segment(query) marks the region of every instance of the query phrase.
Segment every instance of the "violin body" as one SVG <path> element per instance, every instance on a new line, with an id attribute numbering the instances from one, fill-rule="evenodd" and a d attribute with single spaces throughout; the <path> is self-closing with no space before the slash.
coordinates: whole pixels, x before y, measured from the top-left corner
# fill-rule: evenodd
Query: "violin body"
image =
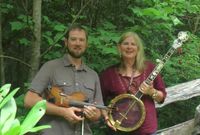
<path id="1" fill-rule="evenodd" d="M 83 108 L 85 106 L 94 106 L 100 109 L 108 109 L 108 107 L 102 105 L 98 105 L 90 103 L 87 103 L 87 99 L 85 94 L 82 92 L 74 92 L 70 95 L 68 95 L 62 92 L 64 91 L 60 89 L 60 88 L 56 86 L 52 86 L 52 87 L 49 94 L 48 93 L 47 99 L 48 101 L 53 103 L 58 106 L 65 107 L 69 107 L 73 106 Z"/>
<path id="2" fill-rule="evenodd" d="M 73 100 L 80 101 L 85 101 L 86 99 L 86 95 L 85 97 L 84 93 L 80 92 L 75 92 L 70 95 L 67 95 L 63 93 L 63 89 L 62 91 L 59 87 L 55 86 L 52 86 L 51 90 L 50 91 L 49 95 L 47 99 L 51 102 L 52 102 L 57 105 L 59 106 L 66 107 L 70 107 L 70 103 L 69 102 Z"/>

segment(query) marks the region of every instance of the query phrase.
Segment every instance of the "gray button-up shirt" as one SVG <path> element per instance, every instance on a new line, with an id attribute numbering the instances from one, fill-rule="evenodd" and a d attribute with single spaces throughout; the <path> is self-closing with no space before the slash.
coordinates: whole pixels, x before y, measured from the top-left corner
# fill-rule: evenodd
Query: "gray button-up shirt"
<path id="1" fill-rule="evenodd" d="M 66 55 L 63 56 L 65 57 L 53 60 L 52 60 L 44 64 L 39 71 L 33 80 L 31 84 L 30 90 L 42 95 L 44 91 L 45 90 L 50 86 L 54 86 L 54 85 L 58 86 L 63 89 L 64 93 L 68 95 L 72 94 L 73 92 L 77 92 L 81 91 L 82 92 L 86 95 L 89 102 L 92 103 L 96 102 L 98 104 L 103 105 L 102 95 L 101 92 L 99 79 L 97 73 L 91 69 L 83 63 L 80 68 L 81 69 L 76 70 L 74 66 L 70 63 Z M 81 122 L 76 124 L 72 124 L 63 118 L 49 115 L 46 115 L 42 118 L 41 123 L 44 124 L 49 124 L 53 127 L 51 129 L 47 129 L 42 131 L 42 135 L 80 135 L 81 133 Z M 92 133 L 89 127 L 89 122 L 86 118 L 84 125 L 84 135 L 91 135 Z"/>

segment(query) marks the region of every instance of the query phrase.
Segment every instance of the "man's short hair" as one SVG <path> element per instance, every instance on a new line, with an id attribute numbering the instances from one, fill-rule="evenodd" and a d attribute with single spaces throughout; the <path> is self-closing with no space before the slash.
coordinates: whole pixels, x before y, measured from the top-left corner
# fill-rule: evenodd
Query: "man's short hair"
<path id="1" fill-rule="evenodd" d="M 70 31 L 77 29 L 79 30 L 83 30 L 85 32 L 86 36 L 86 40 L 88 40 L 88 33 L 86 29 L 80 24 L 78 23 L 74 23 L 76 24 L 73 24 L 69 27 L 65 36 L 68 40 Z"/>

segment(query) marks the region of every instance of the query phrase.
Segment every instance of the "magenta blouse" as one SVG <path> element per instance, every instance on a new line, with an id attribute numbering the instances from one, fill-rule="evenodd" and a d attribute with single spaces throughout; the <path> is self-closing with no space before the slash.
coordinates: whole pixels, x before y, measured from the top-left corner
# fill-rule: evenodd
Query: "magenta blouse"
<path id="1" fill-rule="evenodd" d="M 127 76 L 123 76 L 117 71 L 118 65 L 115 65 L 108 68 L 101 73 L 100 76 L 101 87 L 104 101 L 106 105 L 108 105 L 110 100 L 117 96 L 121 94 L 127 93 L 127 91 L 130 81 L 131 78 Z M 144 122 L 141 127 L 129 134 L 134 135 L 148 135 L 157 131 L 157 115 L 154 101 L 153 100 L 150 96 L 144 95 L 141 99 L 143 102 L 145 107 L 146 115 Z M 146 66 L 145 70 L 142 74 L 138 76 L 133 78 L 133 82 L 130 86 L 130 90 L 132 94 L 137 92 L 140 85 L 148 76 L 153 70 L 155 66 L 153 63 L 149 62 L 145 62 Z M 162 79 L 160 73 L 156 78 L 153 83 L 153 87 L 163 93 L 165 99 L 166 96 L 165 85 Z"/>

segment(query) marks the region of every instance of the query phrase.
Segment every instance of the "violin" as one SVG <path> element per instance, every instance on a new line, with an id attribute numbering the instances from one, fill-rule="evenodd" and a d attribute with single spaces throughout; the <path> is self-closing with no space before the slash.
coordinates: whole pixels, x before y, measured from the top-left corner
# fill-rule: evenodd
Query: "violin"
<path id="1" fill-rule="evenodd" d="M 47 98 L 49 102 L 51 102 L 57 105 L 58 106 L 64 107 L 68 107 L 73 106 L 83 108 L 85 106 L 93 106 L 97 108 L 106 110 L 110 108 L 109 107 L 101 105 L 94 104 L 90 103 L 87 103 L 87 99 L 84 93 L 82 92 L 73 92 L 72 94 L 68 95 L 64 93 L 63 92 L 60 88 L 56 86 L 52 86 L 52 89 L 51 87 L 50 92 Z"/>

